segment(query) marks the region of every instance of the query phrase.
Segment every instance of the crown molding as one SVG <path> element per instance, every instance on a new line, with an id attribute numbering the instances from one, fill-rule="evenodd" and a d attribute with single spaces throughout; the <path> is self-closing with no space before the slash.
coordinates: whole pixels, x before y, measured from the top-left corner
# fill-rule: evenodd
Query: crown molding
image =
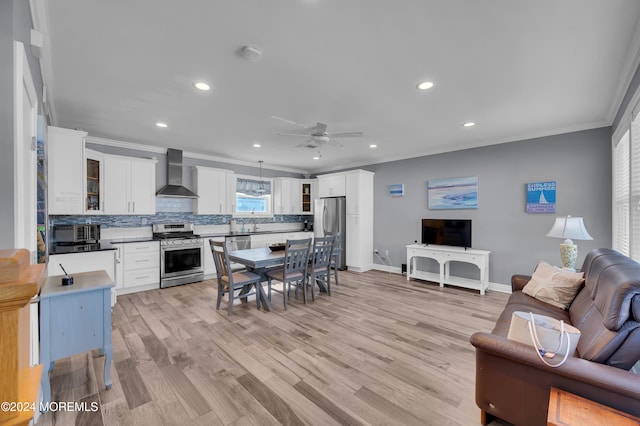
<path id="1" fill-rule="evenodd" d="M 157 154 L 166 155 L 167 148 L 160 147 L 136 143 L 121 141 L 92 136 L 87 136 L 86 142 L 99 145 L 115 147 L 133 150 L 148 152 Z M 256 167 L 255 162 L 249 161 L 239 160 L 222 157 L 206 154 L 187 151 L 183 151 L 183 157 L 188 157 L 194 159 L 232 164 L 251 167 Z M 282 171 L 291 173 L 308 174 L 308 170 L 297 169 L 278 166 L 272 166 L 268 165 L 262 165 L 270 170 Z"/>

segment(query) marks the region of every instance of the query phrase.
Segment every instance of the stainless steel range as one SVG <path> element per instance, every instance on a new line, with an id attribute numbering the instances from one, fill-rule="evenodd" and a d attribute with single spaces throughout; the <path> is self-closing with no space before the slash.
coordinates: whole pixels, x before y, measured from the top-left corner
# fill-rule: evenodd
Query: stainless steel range
<path id="1" fill-rule="evenodd" d="M 152 227 L 154 239 L 160 240 L 161 270 L 161 277 L 160 287 L 163 288 L 200 281 L 204 280 L 204 263 L 203 239 L 193 233 L 194 225 L 189 223 L 174 223 L 170 224 L 154 224 Z"/>

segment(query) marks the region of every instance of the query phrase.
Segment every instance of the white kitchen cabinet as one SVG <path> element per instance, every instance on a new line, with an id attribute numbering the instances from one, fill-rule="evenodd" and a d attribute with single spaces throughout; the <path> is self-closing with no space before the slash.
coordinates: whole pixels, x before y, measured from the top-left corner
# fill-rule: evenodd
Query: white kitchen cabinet
<path id="1" fill-rule="evenodd" d="M 274 178 L 274 214 L 281 214 L 312 215 L 317 192 L 317 180 L 313 179 Z"/>
<path id="2" fill-rule="evenodd" d="M 130 178 L 129 174 L 130 170 L 130 162 L 128 158 L 117 156 L 110 156 L 105 159 L 104 209 L 104 212 L 108 214 L 126 214 L 130 213 L 130 205 L 128 189 Z"/>
<path id="3" fill-rule="evenodd" d="M 302 204 L 301 183 L 300 179 L 288 178 L 273 178 L 274 192 L 274 214 L 301 214 L 302 210 Z"/>
<path id="4" fill-rule="evenodd" d="M 373 210 L 373 173 L 362 170 L 356 170 L 354 171 L 346 172 L 346 214 L 363 214 Z"/>
<path id="5" fill-rule="evenodd" d="M 346 196 L 346 181 L 344 173 L 338 173 L 332 174 L 318 176 L 318 198 L 331 197 Z"/>
<path id="6" fill-rule="evenodd" d="M 237 182 L 237 178 L 234 172 L 230 171 L 226 175 L 227 185 L 227 208 L 228 214 L 234 215 L 236 212 L 236 198 Z"/>
<path id="7" fill-rule="evenodd" d="M 132 207 L 132 213 L 137 214 L 156 214 L 156 182 L 155 178 L 156 160 L 142 159 L 134 159 L 131 159 L 131 175 L 130 190 Z"/>
<path id="8" fill-rule="evenodd" d="M 122 290 L 118 293 L 125 294 L 140 291 L 159 288 L 160 280 L 160 254 L 159 241 L 150 241 L 146 242 L 128 243 L 123 244 L 123 281 Z"/>
<path id="9" fill-rule="evenodd" d="M 64 214 L 83 214 L 85 201 L 84 149 L 86 132 L 53 127 L 49 127 L 47 144 L 48 166 L 48 211 L 49 215 Z"/>
<path id="10" fill-rule="evenodd" d="M 203 241 L 204 265 L 204 279 L 216 278 L 216 272 L 215 261 L 214 261 L 209 240 L 212 240 L 220 242 L 224 242 L 226 238 L 222 237 L 213 237 L 209 238 L 204 238 Z"/>
<path id="11" fill-rule="evenodd" d="M 346 229 L 345 258 L 348 269 L 360 272 L 371 269 L 373 264 L 373 195 L 374 173 L 363 170 L 355 170 L 346 172 L 318 176 L 319 197 L 346 195 Z M 337 190 L 330 191 L 330 185 L 344 181 L 344 193 L 340 194 Z"/>
<path id="12" fill-rule="evenodd" d="M 156 160 L 134 158 L 120 156 L 104 155 L 104 212 L 108 214 L 155 214 L 155 170 Z"/>
<path id="13" fill-rule="evenodd" d="M 64 275 L 62 266 L 68 274 L 72 276 L 77 273 L 104 270 L 109 276 L 110 280 L 116 280 L 116 250 L 103 250 L 99 251 L 77 253 L 55 254 L 49 255 L 47 268 L 49 277 L 52 276 Z M 111 306 L 115 305 L 116 301 L 116 289 L 112 287 L 111 296 Z"/>
<path id="14" fill-rule="evenodd" d="M 230 203 L 229 191 L 231 187 L 228 181 L 233 181 L 233 197 L 235 200 L 235 180 L 231 171 L 199 166 L 194 166 L 194 179 L 193 179 L 195 191 L 199 197 L 196 201 L 196 214 L 232 214 L 234 203 Z"/>

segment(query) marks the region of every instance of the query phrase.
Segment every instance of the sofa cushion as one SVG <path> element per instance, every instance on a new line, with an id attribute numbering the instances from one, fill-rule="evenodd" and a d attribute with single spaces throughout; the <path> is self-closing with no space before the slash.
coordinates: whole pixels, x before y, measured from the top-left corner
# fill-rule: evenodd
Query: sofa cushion
<path id="1" fill-rule="evenodd" d="M 640 313 L 640 264 L 625 256 L 611 249 L 597 249 L 590 254 L 585 261 L 586 284 L 570 306 L 570 315 L 572 324 L 581 330 L 581 338 L 578 344 L 577 352 L 581 358 L 625 369 L 631 368 L 640 356 L 640 325 L 635 316 Z"/>
<path id="2" fill-rule="evenodd" d="M 609 268 L 614 267 L 620 264 L 638 264 L 631 259 L 612 249 L 603 248 L 592 250 L 586 257 L 581 271 L 585 273 L 585 285 L 591 293 L 592 299 L 595 299 L 599 286 L 600 275 Z"/>
<path id="3" fill-rule="evenodd" d="M 584 281 L 584 272 L 573 272 L 557 268 L 543 261 L 541 261 L 538 265 L 531 279 L 522 290 L 524 293 L 537 299 L 563 309 L 567 309 L 570 305 L 582 285 Z"/>
<path id="4" fill-rule="evenodd" d="M 631 260 L 625 263 L 621 263 L 603 270 L 598 281 L 598 289 L 594 299 L 594 303 L 603 316 L 603 325 L 610 330 L 615 331 L 619 330 L 625 322 L 631 319 L 632 311 L 631 306 L 632 300 L 635 296 L 640 295 L 640 264 Z"/>

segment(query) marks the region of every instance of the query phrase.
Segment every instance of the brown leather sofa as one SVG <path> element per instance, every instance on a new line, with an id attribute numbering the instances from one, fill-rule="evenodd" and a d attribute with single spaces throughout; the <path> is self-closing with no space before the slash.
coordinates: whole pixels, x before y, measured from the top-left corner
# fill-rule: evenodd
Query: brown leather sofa
<path id="1" fill-rule="evenodd" d="M 586 256 L 582 270 L 585 274 L 585 284 L 578 293 L 568 310 L 562 310 L 524 294 L 521 290 L 531 277 L 517 274 L 512 277 L 512 294 L 491 333 L 475 333 L 470 340 L 476 350 L 476 402 L 481 411 L 481 423 L 487 425 L 495 416 L 516 425 L 546 425 L 550 387 L 555 387 L 640 417 L 640 376 L 629 371 L 640 358 L 640 264 L 612 249 L 595 249 Z M 533 347 L 506 339 L 513 311 L 529 311 L 563 320 L 582 330 L 575 357 L 568 358 L 565 364 L 556 368 L 547 367 L 538 358 Z"/>

